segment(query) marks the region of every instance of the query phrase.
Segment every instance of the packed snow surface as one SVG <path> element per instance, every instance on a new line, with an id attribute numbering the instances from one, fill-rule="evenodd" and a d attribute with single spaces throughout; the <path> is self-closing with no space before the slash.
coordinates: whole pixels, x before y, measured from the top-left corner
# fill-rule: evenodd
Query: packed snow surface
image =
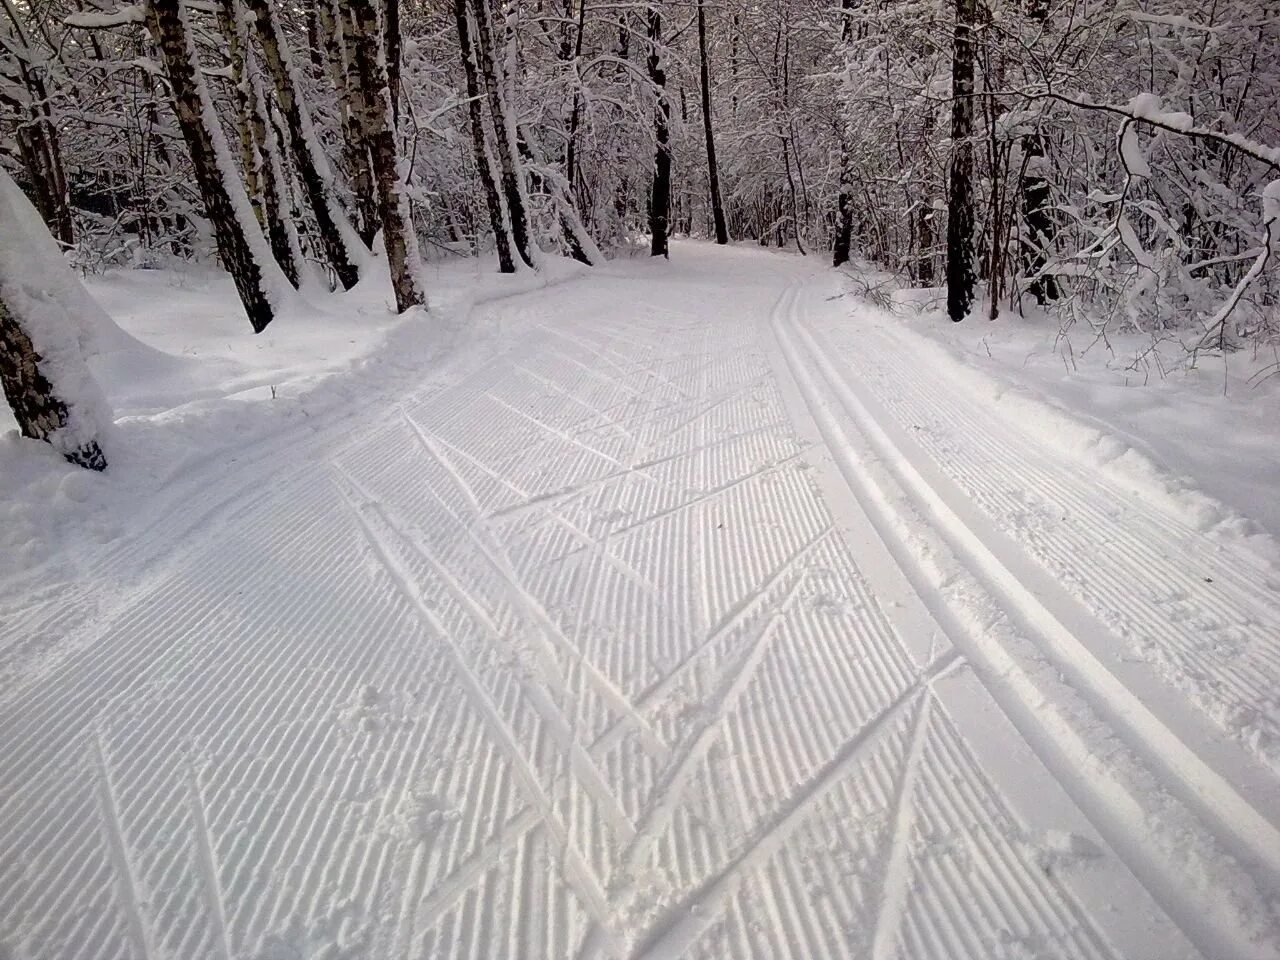
<path id="1" fill-rule="evenodd" d="M 973 361 L 970 344 L 928 342 L 899 314 L 859 300 L 857 283 L 803 259 L 681 243 L 669 262 L 641 260 L 493 282 L 435 271 L 431 313 L 393 327 L 361 288 L 332 317 L 288 318 L 267 331 L 293 359 L 209 339 L 163 379 L 98 372 L 121 412 L 112 471 L 88 481 L 23 440 L 5 439 L 4 504 L 23 531 L 0 575 L 0 958 L 869 958 L 1275 958 L 1280 952 L 1280 576 L 1266 531 L 1163 467 L 1159 455 L 1071 415 L 1069 399 Z M 98 289 L 118 318 L 145 277 Z M 143 310 L 126 327 L 162 347 Z"/>

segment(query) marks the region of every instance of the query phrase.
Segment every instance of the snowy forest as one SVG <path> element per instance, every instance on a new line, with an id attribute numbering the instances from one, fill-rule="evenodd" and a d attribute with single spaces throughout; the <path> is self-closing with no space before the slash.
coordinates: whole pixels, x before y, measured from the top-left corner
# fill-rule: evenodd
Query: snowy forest
<path id="1" fill-rule="evenodd" d="M 0 960 L 1278 960 L 1280 939 L 1280 0 L 0 0 L 0 549 Z"/>
<path id="2" fill-rule="evenodd" d="M 858 256 L 913 286 L 944 286 L 951 319 L 968 317 L 978 297 L 987 316 L 1036 304 L 1055 322 L 1144 330 L 1201 329 L 1203 348 L 1221 350 L 1276 336 L 1276 221 L 1280 211 L 1280 31 L 1267 0 L 1221 0 L 1193 9 L 1178 0 L 842 1 L 593 3 L 589 0 L 291 3 L 262 0 L 170 0 L 125 6 L 97 0 L 5 0 L 0 26 L 0 155 L 76 271 L 216 258 L 232 276 L 252 330 L 261 331 L 296 288 L 350 289 L 368 269 L 390 269 L 399 311 L 428 303 L 421 260 L 495 251 L 501 272 L 535 268 L 546 251 L 594 265 L 639 240 L 664 256 L 672 234 L 755 242 L 841 263 Z M 60 415 L 33 398 L 27 360 L 8 360 L 4 385 L 27 430 L 42 436 Z M 30 357 L 20 306 L 5 307 L 6 356 Z"/>

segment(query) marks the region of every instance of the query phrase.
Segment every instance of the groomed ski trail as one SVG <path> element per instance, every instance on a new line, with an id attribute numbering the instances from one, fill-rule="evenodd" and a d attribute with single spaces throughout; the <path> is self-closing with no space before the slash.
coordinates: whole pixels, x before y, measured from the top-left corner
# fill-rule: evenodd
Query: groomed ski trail
<path id="1" fill-rule="evenodd" d="M 450 377 L 412 383 L 349 414 L 304 463 L 260 451 L 228 484 L 198 491 L 200 505 L 255 493 L 196 527 L 136 593 L 107 599 L 89 582 L 59 610 L 36 604 L 5 657 L 0 722 L 0 956 L 19 958 L 841 958 L 1268 958 L 1280 952 L 1280 798 L 1272 732 L 1280 610 L 1273 571 L 1108 479 L 1055 455 L 1051 441 L 985 410 L 957 370 L 911 368 L 921 354 L 889 318 L 840 298 L 834 277 L 803 260 L 688 244 L 669 262 L 615 263 L 581 282 L 504 301 L 502 349 L 479 344 Z"/>

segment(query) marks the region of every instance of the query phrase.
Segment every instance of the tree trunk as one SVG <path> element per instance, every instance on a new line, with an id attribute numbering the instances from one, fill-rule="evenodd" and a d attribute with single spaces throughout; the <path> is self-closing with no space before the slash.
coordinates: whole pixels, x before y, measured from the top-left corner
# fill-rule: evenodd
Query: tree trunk
<path id="1" fill-rule="evenodd" d="M 713 128 L 705 11 L 705 0 L 697 0 L 697 21 L 700 67 L 700 80 L 703 120 L 708 168 L 708 182 L 716 242 L 722 245 L 727 244 L 729 238 L 722 200 Z"/>
<path id="2" fill-rule="evenodd" d="M 40 224 L 38 211 L 1 167 L 0 172 L 0 234 L 6 241 L 0 248 L 0 390 L 10 405 L 22 435 L 50 443 L 71 462 L 95 470 L 103 470 L 107 463 L 95 436 L 105 420 L 94 407 L 91 378 L 79 354 L 78 329 L 65 308 L 78 309 L 73 303 L 63 303 L 57 293 L 60 282 L 46 283 L 51 271 L 70 272 L 52 238 Z M 36 347 L 57 356 L 57 367 L 47 364 Z M 86 404 L 72 422 L 72 405 L 78 400 Z M 80 391 L 78 396 L 65 395 L 59 391 Z M 73 276 L 65 279 L 73 286 L 77 283 Z"/>
<path id="3" fill-rule="evenodd" d="M 254 331 L 261 332 L 274 318 L 265 241 L 255 222 L 220 128 L 209 121 L 217 117 L 203 79 L 181 0 L 147 0 L 146 23 L 163 59 L 179 124 L 190 155 L 207 214 L 213 226 L 220 257 L 233 280 Z"/>
<path id="4" fill-rule="evenodd" d="M 221 0 L 218 9 L 218 22 L 227 41 L 232 80 L 237 108 L 237 128 L 241 158 L 251 205 L 259 226 L 265 230 L 275 260 L 293 287 L 300 286 L 300 260 L 282 214 L 279 196 L 280 188 L 275 167 L 276 150 L 264 116 L 265 108 L 244 18 L 236 0 Z"/>
<path id="5" fill-rule="evenodd" d="M 345 235 L 351 229 L 333 194 L 332 173 L 315 137 L 308 112 L 298 97 L 290 54 L 269 0 L 246 0 L 249 11 L 253 14 L 264 58 L 274 81 L 277 102 L 284 116 L 291 151 L 306 194 L 315 216 L 321 243 L 340 284 L 345 290 L 353 287 L 359 280 L 357 261 Z"/>
<path id="6" fill-rule="evenodd" d="M 75 230 L 69 200 L 68 190 L 56 126 L 41 111 L 34 118 L 19 125 L 15 133 L 19 151 L 35 190 L 36 207 L 55 238 L 68 248 L 75 244 Z"/>
<path id="7" fill-rule="evenodd" d="M 20 323 L 15 313 L 0 298 L 0 384 L 23 436 L 49 442 L 53 434 L 68 423 L 67 404 L 54 393 L 52 386 L 42 370 L 43 360 L 36 351 L 29 336 Z M 89 440 L 64 453 L 68 461 L 95 471 L 105 470 L 107 462 L 97 440 Z"/>
<path id="8" fill-rule="evenodd" d="M 35 192 L 35 205 L 53 236 L 67 247 L 75 244 L 75 231 L 57 127 L 53 121 L 49 95 L 40 71 L 27 58 L 28 41 L 22 38 L 18 48 L 11 47 L 7 50 L 26 89 L 27 101 L 26 107 L 13 98 L 5 97 L 21 114 L 25 112 L 30 115 L 17 121 L 15 135 L 21 157 Z M 10 6 L 9 11 L 12 20 L 13 11 Z"/>
<path id="9" fill-rule="evenodd" d="M 573 258 L 585 264 L 594 265 L 604 259 L 591 237 L 577 210 L 576 171 L 577 159 L 576 144 L 581 112 L 581 80 L 577 67 L 582 51 L 587 0 L 580 0 L 576 17 L 576 26 L 572 43 L 567 33 L 563 36 L 558 55 L 562 62 L 572 66 L 572 83 L 571 108 L 564 155 L 564 182 L 552 184 L 555 190 L 554 198 L 560 209 L 560 220 L 562 236 Z M 566 14 L 572 14 L 573 0 L 566 0 Z"/>
<path id="10" fill-rule="evenodd" d="M 384 0 L 383 31 L 383 45 L 391 106 L 391 121 L 394 129 L 399 127 L 402 66 L 402 43 L 400 21 L 400 0 Z"/>
<path id="11" fill-rule="evenodd" d="M 350 45 L 344 34 L 342 18 L 334 6 L 334 0 L 319 0 L 319 23 L 328 41 L 328 71 L 338 102 L 343 138 L 342 161 L 351 189 L 356 231 L 365 248 L 371 247 L 379 227 L 374 181 L 370 157 L 356 118 L 360 82 L 358 68 L 350 52 Z"/>
<path id="12" fill-rule="evenodd" d="M 1041 133 L 1035 132 L 1024 137 L 1022 141 L 1025 158 L 1021 187 L 1025 228 L 1028 236 L 1023 248 L 1023 267 L 1026 274 L 1032 278 L 1029 288 L 1039 305 L 1043 305 L 1059 298 L 1058 280 L 1052 276 L 1037 276 L 1047 263 L 1056 228 L 1050 204 L 1051 189 L 1049 181 L 1041 175 L 1045 155 Z"/>
<path id="13" fill-rule="evenodd" d="M 352 58 L 359 66 L 360 88 L 360 125 L 364 140 L 373 162 L 384 244 L 399 312 L 427 304 L 421 277 L 418 249 L 407 198 L 398 170 L 398 153 L 392 115 L 388 75 L 379 53 L 378 19 L 373 0 L 345 0 L 344 25 L 350 29 Z"/>
<path id="14" fill-rule="evenodd" d="M 975 220 L 973 195 L 974 157 L 972 140 L 974 115 L 974 72 L 975 68 L 973 30 L 976 0 L 955 0 L 956 23 L 953 54 L 951 123 L 952 157 L 948 195 L 947 258 L 946 266 L 948 314 L 955 323 L 963 320 L 972 306 L 975 294 L 973 233 Z"/>
<path id="15" fill-rule="evenodd" d="M 511 242 L 500 192 L 501 188 L 495 175 L 489 152 L 474 40 L 470 26 L 467 0 L 453 0 L 455 23 L 462 55 L 475 160 L 484 195 L 499 262 L 500 273 L 514 273 L 516 268 L 512 255 Z"/>
<path id="16" fill-rule="evenodd" d="M 669 257 L 668 237 L 671 201 L 670 103 L 666 91 L 666 74 L 661 55 L 662 29 L 662 15 L 657 0 L 653 0 L 647 14 L 647 34 L 649 47 L 647 67 L 655 98 L 655 130 L 656 152 L 649 207 L 649 224 L 651 236 L 651 256 Z"/>
<path id="17" fill-rule="evenodd" d="M 512 240 L 516 251 L 528 266 L 535 266 L 531 247 L 528 218 L 521 179 L 522 174 L 514 144 L 514 133 L 505 94 L 503 72 L 498 69 L 495 47 L 489 17 L 488 0 L 471 0 L 471 7 L 474 17 L 477 58 L 493 124 L 499 173 Z"/>
<path id="18" fill-rule="evenodd" d="M 846 108 L 842 106 L 836 123 L 840 149 L 840 179 L 837 196 L 836 229 L 833 247 L 833 266 L 838 267 L 848 262 L 851 255 L 854 213 L 852 165 L 852 132 Z M 846 46 L 852 37 L 852 20 L 849 14 L 854 5 L 854 0 L 842 0 L 841 44 Z"/>

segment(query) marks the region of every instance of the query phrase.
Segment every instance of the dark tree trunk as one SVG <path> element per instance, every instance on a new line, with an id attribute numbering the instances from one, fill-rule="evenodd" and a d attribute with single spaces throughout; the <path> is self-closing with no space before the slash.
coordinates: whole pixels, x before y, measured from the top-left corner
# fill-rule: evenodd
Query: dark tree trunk
<path id="1" fill-rule="evenodd" d="M 289 52 L 269 0 L 247 0 L 248 8 L 254 17 L 264 59 L 274 80 L 277 102 L 283 114 L 294 162 L 315 217 L 324 251 L 342 287 L 348 290 L 359 281 L 359 269 L 344 235 L 345 217 L 334 197 L 328 164 L 319 150 L 307 111 L 297 96 Z"/>
<path id="2" fill-rule="evenodd" d="M 647 59 L 647 67 L 655 98 L 655 130 L 656 152 L 649 207 L 649 224 L 651 236 L 651 256 L 669 257 L 668 235 L 671 203 L 671 179 L 670 120 L 671 110 L 666 88 L 666 74 L 662 59 L 662 17 L 658 1 L 654 0 L 647 13 L 647 33 L 649 49 Z"/>
<path id="3" fill-rule="evenodd" d="M 19 151 L 35 191 L 35 205 L 54 237 L 65 246 L 73 246 L 75 242 L 75 230 L 69 200 L 69 195 L 56 126 L 41 112 L 34 118 L 19 125 L 16 134 Z"/>
<path id="4" fill-rule="evenodd" d="M 697 0 L 697 22 L 700 64 L 700 80 L 703 122 L 708 166 L 708 182 L 716 242 L 722 245 L 727 244 L 729 238 L 721 194 L 713 127 L 711 94 L 707 48 L 707 36 L 705 12 L 705 0 Z"/>
<path id="5" fill-rule="evenodd" d="M 1045 153 L 1043 136 L 1038 130 L 1023 137 L 1024 166 L 1021 185 L 1023 216 L 1028 241 L 1023 248 L 1023 268 L 1025 273 L 1033 278 L 1028 288 L 1040 306 L 1059 298 L 1060 292 L 1057 280 L 1054 276 L 1036 277 L 1047 263 L 1056 232 L 1056 227 L 1051 208 L 1051 185 L 1043 175 Z M 1030 21 L 1045 24 L 1049 15 L 1049 0 L 1027 0 L 1025 14 Z"/>
<path id="6" fill-rule="evenodd" d="M 934 243 L 932 211 L 927 204 L 921 203 L 916 209 L 916 233 L 918 253 L 918 269 L 917 273 L 919 285 L 923 287 L 933 287 L 935 280 L 932 248 Z"/>
<path id="7" fill-rule="evenodd" d="M 385 56 L 393 128 L 398 128 L 400 115 L 402 60 L 402 44 L 400 20 L 400 0 L 384 0 L 383 23 L 383 45 Z"/>
<path id="8" fill-rule="evenodd" d="M 1023 147 L 1026 157 L 1022 185 L 1023 217 L 1028 238 L 1023 248 L 1023 267 L 1026 274 L 1032 278 L 1029 288 L 1039 305 L 1043 305 L 1060 297 L 1057 279 L 1052 276 L 1037 276 L 1047 263 L 1056 230 L 1050 202 L 1051 191 L 1050 182 L 1039 173 L 1044 156 L 1043 141 L 1039 133 L 1032 133 L 1023 138 Z"/>
<path id="9" fill-rule="evenodd" d="M 837 198 L 836 229 L 833 247 L 833 266 L 838 267 L 848 262 L 851 255 L 854 213 L 852 163 L 852 132 L 849 119 L 846 114 L 847 108 L 842 108 L 837 121 L 837 129 L 840 146 L 840 179 Z M 852 21 L 849 15 L 854 5 L 854 0 L 842 0 L 841 8 L 842 12 L 841 37 L 842 44 L 847 44 L 852 37 Z"/>
<path id="10" fill-rule="evenodd" d="M 580 122 L 581 102 L 580 82 L 577 72 L 577 64 L 582 51 L 587 0 L 580 0 L 576 16 L 576 26 L 572 41 L 568 32 L 563 35 L 559 50 L 559 58 L 564 63 L 573 65 L 574 86 L 571 97 L 571 108 L 564 155 L 565 183 L 556 186 L 556 193 L 563 208 L 560 219 L 562 237 L 573 259 L 591 266 L 594 261 L 584 242 L 587 232 L 577 209 L 576 170 L 577 161 L 576 142 Z M 566 0 L 566 14 L 573 13 L 573 0 Z"/>
<path id="11" fill-rule="evenodd" d="M 227 41 L 232 83 L 237 107 L 237 130 L 242 163 L 251 205 L 259 226 L 265 230 L 275 260 L 293 287 L 299 287 L 300 270 L 280 207 L 279 188 L 274 167 L 275 145 L 268 132 L 261 101 L 261 90 L 255 72 L 251 46 L 236 0 L 221 0 L 218 9 L 218 22 Z"/>
<path id="12" fill-rule="evenodd" d="M 512 239 L 516 252 L 527 265 L 534 266 L 529 230 L 529 224 L 521 179 L 522 173 L 513 140 L 514 133 L 506 102 L 503 71 L 499 69 L 489 15 L 489 0 L 471 0 L 471 8 L 474 16 L 477 57 L 493 123 L 500 180 Z"/>
<path id="13" fill-rule="evenodd" d="M 321 0 L 319 15 L 320 25 L 329 40 L 328 68 L 338 102 L 343 135 L 342 159 L 351 189 L 356 232 L 365 247 L 370 249 L 380 226 L 378 215 L 371 159 L 356 118 L 360 83 L 358 66 L 349 52 L 351 45 L 344 33 L 341 11 L 332 0 Z"/>
<path id="14" fill-rule="evenodd" d="M 360 124 L 362 133 L 373 162 L 384 243 L 399 312 L 425 305 L 426 300 L 419 274 L 418 250 L 407 197 L 398 172 L 398 153 L 392 117 L 388 76 L 379 55 L 378 20 L 374 0 L 345 0 L 346 23 L 351 30 L 351 57 L 359 65 L 360 85 Z"/>
<path id="15" fill-rule="evenodd" d="M 974 75 L 975 65 L 973 31 L 976 0 L 955 0 L 956 17 L 952 73 L 952 114 L 951 118 L 952 158 L 948 195 L 947 259 L 946 265 L 948 314 L 955 323 L 964 320 L 974 302 L 976 279 L 974 264 L 973 230 L 975 222 L 973 192 L 974 156 L 972 139 L 974 115 Z"/>
<path id="16" fill-rule="evenodd" d="M 319 13 L 317 2 L 310 2 L 305 5 L 305 11 L 309 59 L 312 66 L 316 71 L 323 71 L 325 64 L 325 58 L 322 46 Z M 320 4 L 325 4 L 329 0 L 320 0 Z"/>
<path id="17" fill-rule="evenodd" d="M 251 217 L 242 218 L 229 191 L 233 185 L 239 189 L 239 177 L 229 163 L 220 163 L 219 153 L 229 161 L 221 130 L 210 128 L 205 119 L 216 115 L 202 78 L 192 40 L 188 32 L 182 0 L 149 0 L 146 11 L 147 26 L 162 56 L 181 130 L 187 146 L 208 217 L 213 226 L 220 257 L 233 280 L 254 331 L 261 332 L 274 317 L 263 265 L 255 256 L 251 239 L 253 233 L 261 234 Z"/>
<path id="18" fill-rule="evenodd" d="M 470 26 L 467 0 L 453 0 L 455 23 L 462 53 L 474 154 L 488 212 L 501 272 L 512 273 L 516 270 L 512 254 L 510 236 L 506 223 L 499 185 L 495 175 L 489 154 L 475 47 Z"/>
<path id="19" fill-rule="evenodd" d="M 56 393 L 42 369 L 43 361 L 14 312 L 10 310 L 4 301 L 0 299 L 0 384 L 23 436 L 46 442 L 68 422 L 67 404 Z M 95 471 L 104 470 L 108 464 L 97 440 L 90 440 L 73 450 L 63 453 L 68 461 Z"/>
<path id="20" fill-rule="evenodd" d="M 26 57 L 24 40 L 20 49 L 10 48 L 17 71 L 26 89 L 28 101 L 25 107 L 15 99 L 4 98 L 16 108 L 20 116 L 16 125 L 15 138 L 35 194 L 35 206 L 54 237 L 67 247 L 75 244 L 75 233 L 58 133 L 49 104 L 49 96 L 41 72 Z"/>

